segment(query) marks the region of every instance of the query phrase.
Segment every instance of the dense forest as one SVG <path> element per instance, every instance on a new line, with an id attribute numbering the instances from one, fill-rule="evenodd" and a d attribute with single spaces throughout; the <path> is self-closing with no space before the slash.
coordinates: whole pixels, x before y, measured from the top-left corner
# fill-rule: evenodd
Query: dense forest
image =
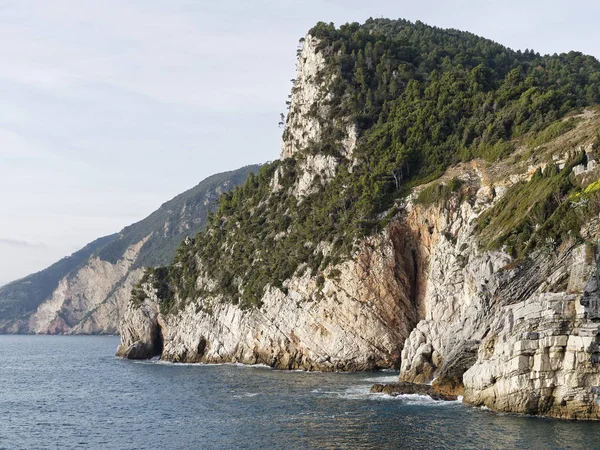
<path id="1" fill-rule="evenodd" d="M 576 52 L 545 57 L 533 51 L 516 51 L 469 33 L 400 20 L 370 19 L 364 24 L 347 24 L 337 28 L 332 24 L 318 23 L 309 33 L 319 40 L 319 51 L 325 56 L 326 66 L 319 75 L 322 86 L 330 93 L 327 118 L 314 114 L 321 121 L 325 137 L 306 151 L 330 155 L 339 159 L 336 177 L 300 202 L 290 191 L 298 177 L 298 158 L 267 164 L 241 187 L 223 196 L 207 230 L 181 246 L 171 267 L 147 271 L 146 280 L 152 279 L 161 292 L 163 312 L 185 303 L 185 298 L 212 296 L 247 307 L 258 306 L 267 284 L 285 290 L 284 280 L 309 270 L 320 282 L 337 274 L 328 268 L 351 255 L 357 239 L 382 229 L 397 210 L 398 201 L 414 187 L 437 178 L 452 164 L 477 158 L 493 162 L 511 155 L 517 140 L 558 135 L 571 126 L 558 120 L 570 112 L 600 102 L 600 64 L 595 58 Z M 554 186 L 565 196 L 571 187 L 564 173 L 549 172 L 537 174 L 534 181 L 551 200 Z M 344 132 L 338 125 L 349 121 L 357 124 L 359 140 L 351 161 L 340 152 Z M 514 254 L 523 254 L 535 225 L 531 220 L 522 227 L 523 238 L 504 237 Z M 284 189 L 272 193 L 269 183 L 277 170 Z M 203 273 L 217 283 L 198 289 L 196 280 Z M 429 196 L 447 195 L 461 186 L 458 181 L 444 191 L 429 190 Z M 549 218 L 552 203 L 544 202 L 539 217 Z M 497 222 L 489 216 L 482 229 Z M 134 294 L 140 300 L 144 294 L 138 289 Z"/>

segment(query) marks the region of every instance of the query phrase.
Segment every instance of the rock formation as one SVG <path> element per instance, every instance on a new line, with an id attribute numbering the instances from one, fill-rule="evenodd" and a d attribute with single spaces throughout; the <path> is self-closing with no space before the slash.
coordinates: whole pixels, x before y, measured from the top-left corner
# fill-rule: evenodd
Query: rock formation
<path id="1" fill-rule="evenodd" d="M 262 308 L 245 311 L 236 306 L 215 301 L 199 309 L 198 304 L 190 304 L 177 315 L 158 316 L 144 313 L 140 315 L 134 306 L 129 306 L 121 326 L 121 343 L 119 354 L 127 356 L 139 346 L 140 338 L 150 341 L 145 331 L 161 325 L 163 343 L 162 358 L 173 362 L 240 362 L 250 364 L 261 363 L 284 369 L 330 370 L 368 370 L 397 366 L 402 344 L 416 320 L 411 297 L 406 295 L 414 275 L 402 272 L 399 266 L 413 268 L 413 260 L 396 261 L 403 256 L 397 253 L 393 240 L 401 240 L 402 230 L 390 229 L 385 234 L 366 241 L 358 258 L 340 266 L 338 275 L 324 281 L 322 292 L 316 289 L 317 281 L 306 273 L 285 283 L 286 295 L 281 289 L 271 288 L 264 294 Z M 198 280 L 204 284 L 210 280 Z"/>
<path id="2" fill-rule="evenodd" d="M 448 399 L 463 395 L 465 402 L 498 410 L 571 418 L 600 419 L 600 310 L 598 245 L 600 234 L 598 211 L 581 219 L 577 229 L 563 230 L 560 243 L 549 234 L 542 245 L 533 245 L 533 234 L 550 223 L 544 214 L 545 225 L 536 224 L 511 241 L 518 230 L 485 230 L 504 206 L 526 216 L 535 205 L 518 212 L 518 189 L 539 183 L 544 192 L 545 205 L 560 205 L 563 212 L 586 207 L 598 188 L 592 181 L 600 176 L 595 165 L 583 174 L 571 170 L 579 148 L 597 149 L 598 113 L 588 110 L 571 123 L 554 125 L 561 131 L 558 138 L 551 133 L 533 140 L 544 144 L 530 148 L 520 140 L 508 146 L 512 153 L 445 166 L 442 176 L 397 197 L 387 210 L 378 212 L 368 233 L 356 237 L 345 258 L 335 258 L 333 249 L 339 235 L 315 242 L 301 240 L 301 247 L 313 249 L 314 268 L 300 262 L 292 276 L 260 287 L 259 296 L 244 304 L 241 299 L 269 252 L 239 253 L 249 264 L 236 272 L 211 272 L 199 247 L 181 248 L 182 257 L 165 269 L 171 278 L 147 277 L 140 298 L 131 300 L 121 322 L 121 343 L 117 354 L 130 358 L 156 356 L 175 362 L 219 363 L 224 362 L 261 363 L 281 369 L 332 370 L 363 370 L 400 367 L 401 390 L 412 389 L 408 383 L 431 384 L 432 388 L 413 387 Z M 308 34 L 299 57 L 298 68 L 279 161 L 258 203 L 247 211 L 231 213 L 242 194 L 225 205 L 205 236 L 220 244 L 214 248 L 230 257 L 239 243 L 229 241 L 225 230 L 238 230 L 265 204 L 270 213 L 287 194 L 297 200 L 282 207 L 283 214 L 316 198 L 345 170 L 339 190 L 347 189 L 356 166 L 363 164 L 371 170 L 380 162 L 358 155 L 361 138 L 358 125 L 344 113 L 333 114 L 331 88 L 343 71 L 325 71 L 328 59 L 343 54 Z M 382 185 L 399 189 L 404 178 L 410 178 L 409 161 L 399 157 L 373 186 L 386 192 Z M 326 151 L 318 151 L 330 130 L 326 126 L 335 126 L 337 137 Z M 549 190 L 569 178 L 577 193 Z M 278 218 L 270 216 L 247 230 L 265 239 L 257 229 Z M 291 219 L 270 243 L 289 235 L 293 227 Z M 421 193 L 439 193 L 434 202 L 423 201 Z M 382 20 L 370 33 L 390 25 Z M 517 82 L 520 75 L 513 70 L 507 77 Z M 479 110 L 492 111 L 498 106 L 485 104 Z M 415 88 L 415 103 L 422 92 Z M 391 72 L 395 81 L 401 70 Z M 566 154 L 561 167 L 555 163 Z"/>

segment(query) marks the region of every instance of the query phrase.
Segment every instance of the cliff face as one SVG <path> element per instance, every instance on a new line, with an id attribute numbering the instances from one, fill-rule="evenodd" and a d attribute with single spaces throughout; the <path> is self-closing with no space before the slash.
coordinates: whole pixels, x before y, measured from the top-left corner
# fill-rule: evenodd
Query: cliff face
<path id="1" fill-rule="evenodd" d="M 369 370 L 379 368 L 397 367 L 402 344 L 416 321 L 413 283 L 415 279 L 413 253 L 400 246 L 407 238 L 405 229 L 398 227 L 392 227 L 383 234 L 365 241 L 356 259 L 339 266 L 336 275 L 324 281 L 322 289 L 317 288 L 318 280 L 306 273 L 288 280 L 284 287 L 285 291 L 271 287 L 264 293 L 261 309 L 242 310 L 236 305 L 221 303 L 216 299 L 199 307 L 197 303 L 190 304 L 176 315 L 156 315 L 140 314 L 136 307 L 130 303 L 121 326 L 122 342 L 118 352 L 124 356 L 137 357 L 138 340 L 152 341 L 143 330 L 153 330 L 158 324 L 162 334 L 161 358 L 177 362 L 240 362 L 250 364 L 261 363 L 284 369 L 331 370 Z M 199 284 L 212 282 L 205 279 L 198 279 Z M 157 298 L 153 297 L 146 301 L 149 305 Z"/>
<path id="2" fill-rule="evenodd" d="M 161 208 L 145 219 L 124 229 L 120 233 L 96 241 L 80 251 L 49 268 L 3 287 L 0 291 L 0 332 L 10 333 L 63 334 L 114 334 L 118 332 L 119 321 L 130 297 L 132 289 L 142 277 L 144 266 L 164 264 L 171 260 L 180 241 L 186 236 L 195 234 L 205 226 L 207 214 L 217 202 L 220 195 L 245 181 L 249 173 L 257 170 L 259 166 L 248 166 L 236 171 L 214 175 L 190 190 L 163 204 Z"/>
<path id="3" fill-rule="evenodd" d="M 122 342 L 117 354 L 129 357 L 139 357 L 140 341 L 151 341 L 143 330 L 152 330 L 159 324 L 162 335 L 162 358 L 170 361 L 215 363 L 233 361 L 251 364 L 263 363 L 277 368 L 319 370 L 367 370 L 381 368 L 398 367 L 402 344 L 417 320 L 418 287 L 414 285 L 418 271 L 417 250 L 411 247 L 410 229 L 398 224 L 377 235 L 363 241 L 355 258 L 334 267 L 321 279 L 302 267 L 279 288 L 268 286 L 260 300 L 261 308 L 245 310 L 235 305 L 222 302 L 222 298 L 205 298 L 189 304 L 176 314 L 141 314 L 131 303 L 121 325 Z M 323 77 L 324 57 L 317 48 L 317 40 L 308 34 L 298 62 L 298 72 L 281 150 L 281 159 L 298 158 L 297 180 L 290 189 L 292 195 L 300 199 L 316 191 L 334 177 L 340 158 L 350 158 L 356 141 L 356 132 L 353 124 L 343 123 L 346 134 L 341 141 L 339 157 L 307 153 L 307 147 L 322 138 L 322 122 L 328 120 L 327 91 L 330 80 Z M 276 170 L 270 184 L 272 192 L 276 193 L 284 189 L 280 185 L 281 170 Z M 196 282 L 198 290 L 210 289 L 215 280 L 201 275 Z M 322 242 L 324 254 L 328 253 L 329 244 Z M 152 297 L 146 301 L 152 305 Z M 153 344 L 145 347 L 158 348 Z"/>
<path id="4" fill-rule="evenodd" d="M 318 191 L 319 187 L 335 177 L 340 158 L 351 158 L 357 141 L 357 133 L 356 124 L 346 117 L 337 117 L 332 113 L 330 105 L 331 97 L 330 86 L 336 75 L 327 75 L 325 55 L 319 48 L 320 41 L 309 34 L 304 39 L 302 49 L 297 60 L 297 76 L 295 80 L 288 114 L 282 139 L 280 158 L 283 161 L 289 158 L 296 158 L 298 162 L 298 171 L 301 175 L 294 184 L 293 193 L 295 197 L 302 198 Z M 342 135 L 337 150 L 338 156 L 327 155 L 308 151 L 312 147 L 325 139 L 325 134 L 330 133 L 332 127 L 340 129 Z M 277 170 L 271 189 L 276 192 L 283 188 L 279 184 L 281 170 Z"/>
<path id="5" fill-rule="evenodd" d="M 525 261 L 517 262 L 503 252 L 481 252 L 472 244 L 476 238 L 473 227 L 480 208 L 484 208 L 496 200 L 489 195 L 490 189 L 484 186 L 479 189 L 475 204 L 464 203 L 454 209 L 425 213 L 418 208 L 409 213 L 412 224 L 428 224 L 432 236 L 428 245 L 429 265 L 425 276 L 426 290 L 422 317 L 403 347 L 400 380 L 421 383 L 431 383 L 441 392 L 463 395 L 465 402 L 501 411 L 548 415 L 564 418 L 599 419 L 597 387 L 600 381 L 599 351 L 600 329 L 597 312 L 598 286 L 598 266 L 597 247 L 586 245 L 569 245 L 551 252 L 538 252 Z M 595 241 L 600 237 L 596 229 Z"/>
<path id="6" fill-rule="evenodd" d="M 447 395 L 462 395 L 465 402 L 498 410 L 550 415 L 558 417 L 598 419 L 600 316 L 598 243 L 600 238 L 597 158 L 599 117 L 593 110 L 556 123 L 549 132 L 495 147 L 491 159 L 465 158 L 466 162 L 444 166 L 437 181 L 420 185 L 358 221 L 344 221 L 352 207 L 351 201 L 335 203 L 333 187 L 340 190 L 340 196 L 363 202 L 366 196 L 348 197 L 365 186 L 383 192 L 377 201 L 384 204 L 410 174 L 410 163 L 432 155 L 406 156 L 411 151 L 390 137 L 402 125 L 402 118 L 381 132 L 363 135 L 366 119 L 362 116 L 361 129 L 335 100 L 334 91 L 342 91 L 343 100 L 353 96 L 350 86 L 344 92 L 337 83 L 344 74 L 343 47 L 330 46 L 309 34 L 299 56 L 298 69 L 279 160 L 263 187 L 256 179 L 226 199 L 202 239 L 182 245 L 175 262 L 159 274 L 149 274 L 138 295 L 128 303 L 120 325 L 121 341 L 117 354 L 129 358 L 159 357 L 174 362 L 224 362 L 261 363 L 284 369 L 329 370 L 363 370 L 400 367 L 400 381 L 434 384 L 432 388 Z M 312 222 L 330 233 L 307 232 L 297 218 L 313 218 L 305 211 L 332 205 L 331 216 Z M 413 81 L 400 81 L 402 68 L 388 72 L 394 84 L 416 88 L 408 104 L 418 104 L 422 95 L 442 95 L 434 88 L 420 92 Z M 336 244 L 346 245 L 347 224 L 365 227 L 368 232 L 356 235 L 344 258 L 336 250 Z M 273 279 L 267 271 L 279 268 L 264 261 L 270 258 L 284 265 L 297 261 L 291 275 Z M 342 58 L 339 72 L 325 69 L 332 54 Z M 514 70 L 507 75 L 512 96 L 520 75 Z M 368 42 L 364 54 L 364 67 L 374 67 Z M 287 238 L 289 255 L 272 248 Z M 477 110 L 492 114 L 489 101 Z M 359 66 L 353 76 L 366 80 Z M 476 125 L 459 138 L 468 140 Z M 258 235 L 259 245 L 247 238 Z M 376 66 L 385 74 L 385 63 Z M 378 148 L 379 136 L 387 137 Z M 329 139 L 333 126 L 335 139 Z"/>
<path id="7" fill-rule="evenodd" d="M 114 334 L 118 332 L 118 320 L 134 285 L 141 277 L 142 269 L 132 267 L 140 252 L 141 247 L 148 241 L 148 237 L 127 249 L 122 258 L 115 264 L 93 257 L 82 267 L 73 273 L 62 279 L 50 299 L 41 304 L 33 315 L 29 318 L 28 331 L 37 334 L 62 334 L 66 333 L 85 334 L 105 333 Z"/>

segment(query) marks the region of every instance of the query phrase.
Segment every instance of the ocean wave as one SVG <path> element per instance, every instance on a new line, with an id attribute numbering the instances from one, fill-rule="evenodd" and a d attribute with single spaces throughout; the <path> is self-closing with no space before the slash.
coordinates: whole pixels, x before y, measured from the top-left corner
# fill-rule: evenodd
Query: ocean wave
<path id="1" fill-rule="evenodd" d="M 436 400 L 427 395 L 413 394 L 405 394 L 393 396 L 383 393 L 374 393 L 370 392 L 370 385 L 359 385 L 350 387 L 342 391 L 326 391 L 319 389 L 313 389 L 311 393 L 324 396 L 350 400 L 394 401 L 398 401 L 406 405 L 433 406 L 456 405 L 462 403 L 462 396 L 455 401 L 450 401 Z"/>
<path id="2" fill-rule="evenodd" d="M 363 381 L 365 381 L 373 383 L 397 383 L 398 381 L 398 375 L 395 375 L 391 376 L 386 376 L 372 377 L 363 379 Z"/>
<path id="3" fill-rule="evenodd" d="M 242 368 L 257 369 L 267 369 L 271 370 L 273 368 L 265 364 L 245 364 L 237 362 L 217 363 L 195 363 L 175 362 L 163 360 L 157 357 L 147 360 L 131 360 L 132 362 L 140 364 L 152 364 L 176 367 L 186 366 L 187 367 L 209 367 L 230 366 Z"/>
<path id="4" fill-rule="evenodd" d="M 259 395 L 259 393 L 243 393 L 245 394 L 241 394 L 233 395 L 233 398 L 239 399 L 246 398 L 250 398 L 255 397 Z"/>

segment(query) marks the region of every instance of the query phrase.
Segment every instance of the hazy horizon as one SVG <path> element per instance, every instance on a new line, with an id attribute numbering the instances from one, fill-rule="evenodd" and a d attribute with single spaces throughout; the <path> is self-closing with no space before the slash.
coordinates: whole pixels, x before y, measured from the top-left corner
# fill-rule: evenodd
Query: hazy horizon
<path id="1" fill-rule="evenodd" d="M 6 44 L 1 51 L 0 88 L 4 94 L 0 110 L 0 188 L 4 193 L 0 198 L 0 286 L 42 269 L 97 238 L 118 232 L 125 226 L 142 219 L 164 203 L 212 174 L 278 158 L 281 129 L 277 125 L 294 78 L 297 42 L 316 22 L 363 22 L 370 17 L 403 18 L 445 28 L 457 28 L 489 38 L 511 48 L 549 53 L 577 50 L 600 58 L 600 31 L 594 25 L 600 6 L 591 2 L 580 2 L 577 8 L 556 7 L 546 2 L 456 2 L 452 5 L 439 1 L 404 5 L 386 0 L 374 5 L 356 1 L 307 1 L 300 4 L 231 1 L 218 4 L 181 0 L 168 3 L 136 0 L 126 4 L 113 0 L 102 2 L 59 0 L 50 4 L 39 1 L 3 2 L 0 6 L 1 36 Z"/>

